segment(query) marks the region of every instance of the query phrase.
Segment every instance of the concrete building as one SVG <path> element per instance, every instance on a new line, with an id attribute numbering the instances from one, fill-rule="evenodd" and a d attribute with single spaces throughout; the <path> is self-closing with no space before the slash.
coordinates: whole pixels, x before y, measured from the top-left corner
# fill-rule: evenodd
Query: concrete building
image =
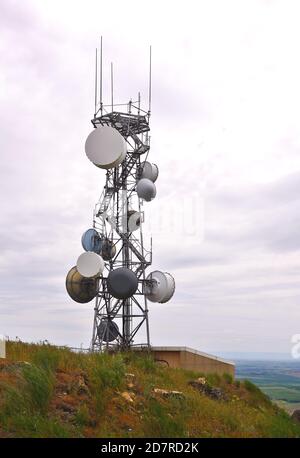
<path id="1" fill-rule="evenodd" d="M 205 374 L 214 373 L 221 375 L 225 373 L 229 374 L 234 377 L 235 373 L 235 364 L 232 362 L 221 359 L 221 358 L 204 353 L 197 350 L 186 347 L 156 347 L 151 347 L 151 352 L 153 353 L 155 360 L 160 361 L 168 365 L 169 367 L 180 368 L 191 370 Z"/>

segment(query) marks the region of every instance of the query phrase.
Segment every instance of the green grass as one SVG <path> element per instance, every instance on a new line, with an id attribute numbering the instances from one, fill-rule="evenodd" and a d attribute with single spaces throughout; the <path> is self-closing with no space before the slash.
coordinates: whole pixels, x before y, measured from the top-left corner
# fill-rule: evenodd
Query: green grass
<path id="1" fill-rule="evenodd" d="M 91 382 L 95 385 L 95 389 L 99 391 L 108 388 L 119 388 L 122 383 L 124 379 L 125 371 L 125 366 L 123 358 L 120 354 L 113 355 L 107 354 L 96 354 L 89 355 L 86 359 L 86 369 L 90 377 Z"/>
<path id="2" fill-rule="evenodd" d="M 13 433 L 13 437 L 23 438 L 27 437 L 36 438 L 66 438 L 71 437 L 72 434 L 67 426 L 61 424 L 58 420 L 45 418 L 44 416 L 40 415 L 33 415 L 29 416 L 26 414 L 20 414 L 18 413 L 6 423 L 6 428 Z"/>
<path id="3" fill-rule="evenodd" d="M 131 352 L 115 354 L 76 354 L 67 349 L 59 349 L 53 346 L 8 342 L 7 347 L 8 364 L 5 370 L 0 368 L 0 434 L 12 437 L 193 437 L 300 437 L 300 427 L 264 393 L 254 384 L 248 381 L 236 381 L 227 374 L 220 375 L 210 374 L 206 376 L 201 373 L 159 366 L 148 353 L 140 352 Z M 201 376 L 205 377 L 207 385 L 221 389 L 225 396 L 223 400 L 213 399 L 189 385 L 189 381 L 196 379 Z M 180 399 L 172 397 L 167 398 L 154 394 L 154 388 L 180 391 L 184 394 Z M 123 397 L 125 391 L 131 396 L 132 402 Z M 15 364 L 25 360 L 28 364 Z"/>
<path id="4" fill-rule="evenodd" d="M 186 418 L 187 414 L 187 409 L 183 407 L 183 401 L 173 399 L 164 404 L 155 399 L 151 399 L 146 412 L 144 422 L 144 434 L 148 437 L 164 437 L 168 438 L 185 437 L 188 435 Z"/>
<path id="5" fill-rule="evenodd" d="M 68 437 L 67 428 L 63 427 L 57 420 L 47 418 L 47 412 L 53 391 L 54 375 L 41 368 L 34 365 L 28 364 L 23 367 L 20 376 L 17 386 L 11 386 L 8 384 L 2 384 L 1 388 L 2 396 L 2 402 L 0 414 L 0 425 L 9 431 L 15 432 L 17 437 Z"/>
<path id="6" fill-rule="evenodd" d="M 2 409 L 6 415 L 13 414 L 20 411 L 28 414 L 28 415 L 36 413 L 41 414 L 46 413 L 52 393 L 53 387 L 53 379 L 52 375 L 47 374 L 44 370 L 32 365 L 28 366 L 25 366 L 22 371 L 22 377 L 17 387 L 7 385 L 2 386 L 5 392 L 4 398 L 5 402 L 4 406 Z"/>

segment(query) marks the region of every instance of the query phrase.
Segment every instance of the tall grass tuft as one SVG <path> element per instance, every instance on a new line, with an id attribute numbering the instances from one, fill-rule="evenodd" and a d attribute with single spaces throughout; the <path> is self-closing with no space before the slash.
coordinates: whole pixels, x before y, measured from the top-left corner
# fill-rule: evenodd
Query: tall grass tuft
<path id="1" fill-rule="evenodd" d="M 152 437 L 187 437 L 185 415 L 183 415 L 183 411 L 181 403 L 176 400 L 169 401 L 168 404 L 163 404 L 153 398 L 149 403 L 148 411 L 146 413 L 144 421 L 145 436 Z"/>
<path id="2" fill-rule="evenodd" d="M 95 408 L 98 415 L 102 415 L 109 397 L 106 393 L 113 390 L 120 389 L 124 382 L 125 378 L 125 363 L 122 354 L 94 353 L 86 356 L 82 361 L 82 369 L 87 373 L 89 381 L 90 388 L 95 400 Z"/>
<path id="3" fill-rule="evenodd" d="M 137 368 L 146 373 L 153 373 L 157 372 L 157 371 L 158 366 L 152 355 L 144 352 L 132 352 L 127 354 L 127 357 Z"/>
<path id="4" fill-rule="evenodd" d="M 43 345 L 34 352 L 32 356 L 32 361 L 35 365 L 44 370 L 48 373 L 52 373 L 56 371 L 59 365 L 61 358 L 61 352 L 57 348 L 46 345 Z"/>
<path id="5" fill-rule="evenodd" d="M 124 379 L 125 373 L 125 366 L 123 358 L 121 354 L 117 354 L 111 355 L 106 353 L 100 354 L 95 353 L 88 357 L 88 361 L 87 369 L 89 373 L 89 379 L 99 390 L 103 390 L 107 388 L 111 388 L 115 389 L 119 387 Z"/>
<path id="6" fill-rule="evenodd" d="M 53 374 L 44 369 L 42 369 L 34 365 L 24 366 L 23 372 L 23 376 L 25 383 L 24 388 L 28 398 L 28 402 L 30 410 L 35 411 L 42 413 L 46 412 L 48 405 L 50 401 L 53 390 L 54 381 Z"/>
<path id="7" fill-rule="evenodd" d="M 1 410 L 6 416 L 13 416 L 20 412 L 24 414 L 29 415 L 36 413 L 40 414 L 44 414 L 47 410 L 53 391 L 53 384 L 54 380 L 52 375 L 41 369 L 33 365 L 26 365 L 22 371 L 22 378 L 16 386 L 5 386 L 4 404 Z"/>

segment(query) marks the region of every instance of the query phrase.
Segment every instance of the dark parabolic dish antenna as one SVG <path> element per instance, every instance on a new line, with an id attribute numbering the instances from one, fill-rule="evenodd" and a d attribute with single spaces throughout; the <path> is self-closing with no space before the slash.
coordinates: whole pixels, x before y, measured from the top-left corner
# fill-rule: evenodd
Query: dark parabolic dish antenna
<path id="1" fill-rule="evenodd" d="M 138 285 L 138 280 L 135 274 L 130 269 L 123 267 L 110 271 L 107 280 L 107 288 L 109 293 L 113 296 L 118 299 L 126 299 L 132 296 L 136 292 Z"/>
<path id="2" fill-rule="evenodd" d="M 77 270 L 75 265 L 68 273 L 66 279 L 66 288 L 69 295 L 74 301 L 81 303 L 87 303 L 94 299 L 98 292 L 98 280 L 94 278 L 87 278 L 82 276 Z"/>
<path id="3" fill-rule="evenodd" d="M 111 259 L 115 256 L 116 252 L 116 246 L 109 240 L 107 239 L 102 242 L 101 254 L 103 259 L 107 261 Z"/>
<path id="4" fill-rule="evenodd" d="M 117 338 L 119 334 L 119 329 L 116 323 L 110 320 L 104 319 L 103 319 L 97 328 L 97 332 L 99 339 L 105 342 L 111 342 L 117 339 Z"/>

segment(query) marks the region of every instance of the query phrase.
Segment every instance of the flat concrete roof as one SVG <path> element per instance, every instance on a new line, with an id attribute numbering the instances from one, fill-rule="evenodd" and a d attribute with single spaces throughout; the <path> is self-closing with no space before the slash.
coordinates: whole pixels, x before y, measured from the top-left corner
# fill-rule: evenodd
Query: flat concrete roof
<path id="1" fill-rule="evenodd" d="M 235 363 L 231 361 L 225 360 L 216 356 L 205 353 L 188 347 L 180 346 L 181 347 L 173 346 L 151 346 L 151 350 L 156 351 L 169 351 L 173 352 L 177 351 L 194 353 L 195 354 L 211 359 L 235 366 Z"/>

